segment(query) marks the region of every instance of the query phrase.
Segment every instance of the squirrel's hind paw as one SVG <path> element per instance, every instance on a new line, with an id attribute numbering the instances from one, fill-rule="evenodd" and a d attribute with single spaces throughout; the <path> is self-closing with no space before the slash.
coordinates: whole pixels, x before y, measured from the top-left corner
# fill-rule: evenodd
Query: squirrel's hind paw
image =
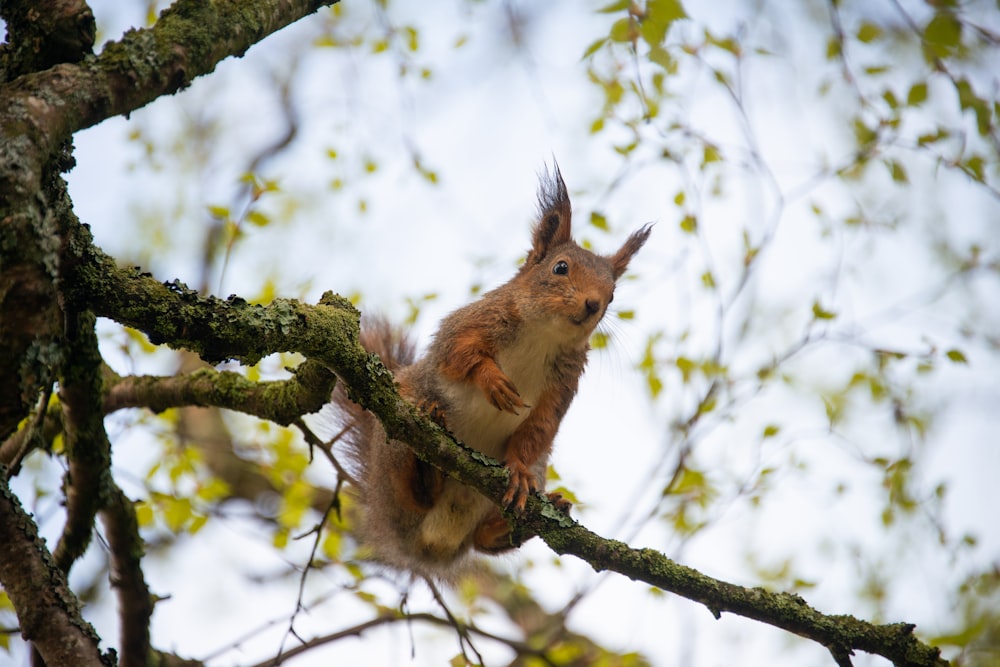
<path id="1" fill-rule="evenodd" d="M 572 508 L 572 502 L 562 496 L 562 494 L 555 492 L 548 492 L 546 495 L 551 503 L 560 511 L 568 515 L 569 515 Z"/>

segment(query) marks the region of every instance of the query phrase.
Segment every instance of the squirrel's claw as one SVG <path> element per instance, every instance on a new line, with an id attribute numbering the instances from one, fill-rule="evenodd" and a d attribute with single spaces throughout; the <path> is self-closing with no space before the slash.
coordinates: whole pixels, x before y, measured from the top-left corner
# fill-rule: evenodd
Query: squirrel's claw
<path id="1" fill-rule="evenodd" d="M 562 496 L 562 494 L 555 492 L 548 492 L 546 494 L 550 502 L 560 511 L 568 515 L 569 515 L 572 507 L 572 502 Z"/>
<path id="2" fill-rule="evenodd" d="M 507 490 L 503 498 L 504 507 L 520 512 L 524 510 L 528 495 L 539 490 L 536 478 L 529 467 L 519 462 L 508 462 L 508 467 L 510 474 Z"/>
<path id="3" fill-rule="evenodd" d="M 491 403 L 499 410 L 517 414 L 517 409 L 528 407 L 521 398 L 515 386 L 511 380 L 505 376 L 500 376 L 492 385 L 488 391 L 488 397 Z"/>

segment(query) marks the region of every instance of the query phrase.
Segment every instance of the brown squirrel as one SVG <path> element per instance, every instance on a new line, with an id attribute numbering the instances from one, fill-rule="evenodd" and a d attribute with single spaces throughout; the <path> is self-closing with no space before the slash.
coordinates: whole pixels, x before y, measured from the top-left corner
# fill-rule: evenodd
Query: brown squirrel
<path id="1" fill-rule="evenodd" d="M 585 365 L 590 336 L 612 300 L 616 282 L 650 234 L 649 224 L 637 231 L 612 256 L 600 256 L 578 246 L 571 238 L 571 204 L 559 169 L 541 174 L 538 196 L 539 218 L 533 229 L 532 246 L 523 265 L 511 280 L 444 318 L 425 356 L 416 361 L 413 345 L 399 331 L 379 320 L 362 327 L 362 345 L 379 355 L 398 381 L 400 394 L 437 421 L 468 446 L 506 463 L 511 475 L 503 501 L 510 509 L 523 510 L 528 494 L 543 489 L 547 464 L 558 427 L 574 396 Z M 405 443 L 388 440 L 378 421 L 337 390 L 334 399 L 351 426 L 347 431 L 348 448 L 359 487 L 362 538 L 379 562 L 434 579 L 450 580 L 470 548 L 492 554 L 516 548 L 507 520 L 490 500 L 417 458 Z M 560 508 L 567 511 L 571 504 L 556 493 L 548 496 Z"/>

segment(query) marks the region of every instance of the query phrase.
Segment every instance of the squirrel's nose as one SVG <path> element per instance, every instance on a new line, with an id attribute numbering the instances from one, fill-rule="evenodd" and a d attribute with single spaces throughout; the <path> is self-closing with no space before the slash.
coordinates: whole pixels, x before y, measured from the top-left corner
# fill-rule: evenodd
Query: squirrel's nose
<path id="1" fill-rule="evenodd" d="M 585 307 L 587 311 L 588 315 L 592 315 L 600 311 L 601 304 L 600 300 L 595 298 L 587 298 L 585 301 Z"/>

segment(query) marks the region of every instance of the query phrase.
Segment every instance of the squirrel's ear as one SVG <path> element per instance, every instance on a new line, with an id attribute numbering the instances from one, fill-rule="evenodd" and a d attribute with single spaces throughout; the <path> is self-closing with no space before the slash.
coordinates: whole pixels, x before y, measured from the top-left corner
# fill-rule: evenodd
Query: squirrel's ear
<path id="1" fill-rule="evenodd" d="M 644 244 L 648 238 L 652 228 L 652 222 L 645 225 L 630 236 L 619 250 L 609 258 L 612 265 L 613 275 L 616 281 L 626 270 L 631 259 L 634 255 Z"/>
<path id="2" fill-rule="evenodd" d="M 547 168 L 540 176 L 538 195 L 539 218 L 533 229 L 532 248 L 526 261 L 528 265 L 541 261 L 548 253 L 551 248 L 571 240 L 571 205 L 566 187 L 557 164 L 554 164 L 554 171 L 550 173 Z"/>

